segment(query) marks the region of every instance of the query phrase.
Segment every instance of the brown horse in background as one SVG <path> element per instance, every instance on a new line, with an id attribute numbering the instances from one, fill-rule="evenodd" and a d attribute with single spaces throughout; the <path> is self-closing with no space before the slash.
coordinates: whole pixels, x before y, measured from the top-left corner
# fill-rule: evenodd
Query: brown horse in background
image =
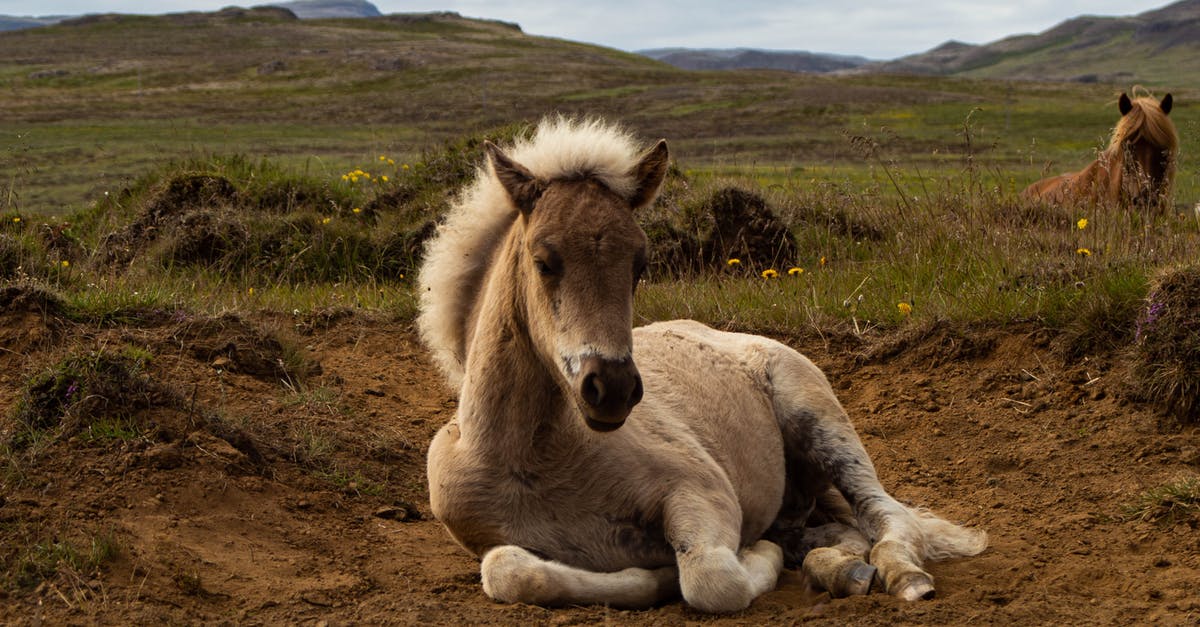
<path id="1" fill-rule="evenodd" d="M 1147 97 L 1132 99 L 1122 92 L 1118 105 L 1122 116 L 1114 130 L 1108 147 L 1092 163 L 1082 170 L 1040 180 L 1032 184 L 1021 193 L 1023 198 L 1055 204 L 1078 203 L 1126 207 L 1163 208 L 1170 206 L 1172 185 L 1175 176 L 1179 144 L 1176 128 L 1168 116 L 1174 102 L 1170 93 L 1160 101 Z"/>

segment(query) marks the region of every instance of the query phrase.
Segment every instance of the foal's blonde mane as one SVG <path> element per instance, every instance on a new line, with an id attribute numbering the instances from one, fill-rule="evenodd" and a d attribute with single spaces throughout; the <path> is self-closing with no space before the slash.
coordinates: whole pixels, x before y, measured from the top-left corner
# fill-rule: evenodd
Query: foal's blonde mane
<path id="1" fill-rule="evenodd" d="M 417 322 L 421 337 L 451 386 L 457 388 L 461 381 L 465 362 L 467 325 L 473 304 L 481 292 L 486 271 L 518 212 L 496 175 L 489 159 L 476 170 L 475 179 L 455 200 L 438 232 L 426 245 L 424 261 L 419 277 L 420 311 Z M 594 178 L 622 197 L 632 200 L 638 183 L 634 173 L 640 157 L 636 141 L 628 131 L 598 119 L 577 120 L 560 116 L 542 119 L 531 138 L 517 140 L 505 153 L 545 182 L 561 179 Z"/>

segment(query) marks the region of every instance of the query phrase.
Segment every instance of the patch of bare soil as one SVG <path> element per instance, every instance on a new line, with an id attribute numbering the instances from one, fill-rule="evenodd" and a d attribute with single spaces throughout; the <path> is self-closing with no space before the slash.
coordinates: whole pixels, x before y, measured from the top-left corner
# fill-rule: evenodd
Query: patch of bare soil
<path id="1" fill-rule="evenodd" d="M 596 606 L 553 609 L 494 604 L 480 590 L 477 561 L 454 544 L 428 512 L 423 456 L 431 436 L 456 408 L 408 324 L 349 314 L 302 319 L 265 314 L 235 321 L 193 321 L 180 314 L 144 327 L 80 328 L 52 318 L 53 311 L 31 305 L 3 318 L 6 349 L 0 352 L 0 429 L 9 437 L 26 380 L 70 355 L 134 346 L 153 355 L 143 375 L 179 391 L 174 402 L 136 410 L 137 434 L 102 434 L 97 426 L 66 438 L 47 437 L 14 455 L 21 462 L 1 469 L 0 528 L 4 574 L 10 577 L 24 548 L 106 540 L 116 551 L 97 567 L 52 563 L 42 581 L 0 588 L 1 624 L 344 624 L 573 624 L 605 621 L 640 625 L 829 623 L 1056 624 L 1193 623 L 1200 618 L 1200 535 L 1194 515 L 1167 525 L 1126 519 L 1121 510 L 1148 489 L 1200 471 L 1196 428 L 1163 421 L 1151 409 L 1124 402 L 1119 392 L 1124 365 L 1111 355 L 1063 365 L 1039 336 L 1014 333 L 981 339 L 938 331 L 870 353 L 813 339 L 793 342 L 828 372 L 887 485 L 899 498 L 990 531 L 991 547 L 978 557 L 931 565 L 939 593 L 931 602 L 904 603 L 882 594 L 835 600 L 813 590 L 798 572 L 786 572 L 776 588 L 740 614 L 710 618 L 675 602 L 647 611 L 618 611 Z M 304 378 L 270 368 L 289 345 L 311 368 Z"/>

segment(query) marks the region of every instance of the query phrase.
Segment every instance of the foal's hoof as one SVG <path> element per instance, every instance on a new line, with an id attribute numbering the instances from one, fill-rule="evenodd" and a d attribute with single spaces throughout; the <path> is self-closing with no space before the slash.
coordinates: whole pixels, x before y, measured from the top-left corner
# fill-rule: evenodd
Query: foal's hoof
<path id="1" fill-rule="evenodd" d="M 836 598 L 869 594 L 877 571 L 877 567 L 856 560 L 845 567 L 839 577 L 836 590 L 831 590 L 831 596 Z"/>
<path id="2" fill-rule="evenodd" d="M 930 600 L 935 597 L 935 591 L 931 577 L 924 573 L 911 573 L 901 578 L 892 594 L 905 601 Z"/>

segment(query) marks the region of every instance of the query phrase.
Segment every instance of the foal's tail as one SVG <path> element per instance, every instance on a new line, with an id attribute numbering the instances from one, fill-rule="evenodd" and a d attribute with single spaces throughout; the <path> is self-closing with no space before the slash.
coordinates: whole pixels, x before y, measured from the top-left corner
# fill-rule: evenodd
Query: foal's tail
<path id="1" fill-rule="evenodd" d="M 922 537 L 922 560 L 934 561 L 978 555 L 988 547 L 988 534 L 980 529 L 962 526 L 946 520 L 923 508 L 909 508 L 919 521 Z"/>

